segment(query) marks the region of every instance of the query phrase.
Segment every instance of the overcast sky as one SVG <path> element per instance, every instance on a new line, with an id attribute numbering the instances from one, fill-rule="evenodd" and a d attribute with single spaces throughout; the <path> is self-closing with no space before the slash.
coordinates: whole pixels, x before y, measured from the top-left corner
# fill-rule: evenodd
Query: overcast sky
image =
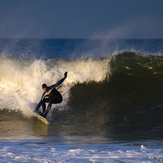
<path id="1" fill-rule="evenodd" d="M 163 0 L 0 0 L 0 38 L 163 38 Z"/>

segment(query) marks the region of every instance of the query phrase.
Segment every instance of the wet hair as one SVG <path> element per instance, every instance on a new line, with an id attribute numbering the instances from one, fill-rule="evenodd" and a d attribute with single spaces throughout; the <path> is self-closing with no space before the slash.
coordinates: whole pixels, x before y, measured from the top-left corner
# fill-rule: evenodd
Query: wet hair
<path id="1" fill-rule="evenodd" d="M 42 84 L 42 89 L 45 88 L 47 88 L 47 85 L 46 84 Z"/>

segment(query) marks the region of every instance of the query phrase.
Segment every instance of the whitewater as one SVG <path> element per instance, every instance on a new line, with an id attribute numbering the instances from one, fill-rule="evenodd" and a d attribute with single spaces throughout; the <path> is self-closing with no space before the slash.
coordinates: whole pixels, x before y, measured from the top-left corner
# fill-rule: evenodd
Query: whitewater
<path id="1" fill-rule="evenodd" d="M 57 60 L 59 61 L 53 60 L 44 60 L 38 59 L 40 60 L 29 61 L 12 58 L 1 57 L 0 60 L 1 81 L 1 85 L 0 85 L 2 93 L 0 97 L 0 108 L 2 109 L 7 108 L 11 110 L 21 110 L 24 114 L 28 115 L 32 115 L 35 105 L 39 100 L 42 93 L 41 85 L 44 83 L 47 83 L 47 85 L 51 85 L 55 83 L 61 79 L 66 71 L 68 71 L 68 76 L 67 80 L 63 84 L 61 91 L 65 99 L 62 105 L 66 105 L 65 104 L 68 99 L 69 93 L 70 88 L 74 85 L 78 83 L 90 82 L 91 81 L 99 82 L 104 80 L 108 71 L 108 64 L 109 58 L 104 60 L 89 59 L 85 59 L 73 61 Z"/>
<path id="2" fill-rule="evenodd" d="M 155 148 L 155 142 L 150 146 L 145 146 L 138 143 L 136 144 L 132 143 L 118 142 L 114 143 L 114 141 L 106 144 L 78 144 L 74 145 L 66 144 L 58 145 L 58 140 L 53 142 L 49 142 L 45 144 L 41 141 L 35 141 L 35 143 L 31 142 L 21 142 L 21 144 L 16 142 L 10 143 L 6 142 L 1 144 L 0 155 L 1 153 L 0 160 L 2 163 L 5 159 L 5 162 L 74 162 L 72 163 L 79 162 L 132 162 L 136 163 L 141 162 L 162 162 L 163 158 L 162 154 L 163 150 L 162 148 L 160 149 Z M 142 144 L 149 144 L 146 142 L 142 142 Z M 78 141 L 80 141 L 80 137 Z M 113 150 L 113 146 L 115 147 Z"/>
<path id="3" fill-rule="evenodd" d="M 162 99 L 163 85 L 163 39 L 151 39 L 103 40 L 71 39 L 0 39 L 0 46 L 0 132 L 0 162 L 149 162 L 162 162 L 163 147 L 162 135 L 163 137 L 163 103 Z M 57 88 L 61 93 L 64 101 L 60 104 L 52 105 L 52 108 L 47 118 L 50 123 L 49 125 L 45 125 L 36 118 L 34 111 L 40 99 L 43 92 L 41 87 L 43 83 L 50 85 L 54 84 L 64 77 L 66 70 L 68 73 L 66 80 Z"/>

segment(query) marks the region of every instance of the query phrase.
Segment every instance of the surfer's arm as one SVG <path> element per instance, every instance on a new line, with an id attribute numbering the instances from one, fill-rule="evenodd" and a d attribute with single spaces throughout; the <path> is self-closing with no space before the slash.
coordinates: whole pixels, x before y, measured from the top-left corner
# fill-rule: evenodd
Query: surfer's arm
<path id="1" fill-rule="evenodd" d="M 60 80 L 55 84 L 51 86 L 50 85 L 50 89 L 54 87 L 56 87 L 60 85 L 67 77 L 67 72 L 64 73 L 64 78 L 63 78 Z"/>

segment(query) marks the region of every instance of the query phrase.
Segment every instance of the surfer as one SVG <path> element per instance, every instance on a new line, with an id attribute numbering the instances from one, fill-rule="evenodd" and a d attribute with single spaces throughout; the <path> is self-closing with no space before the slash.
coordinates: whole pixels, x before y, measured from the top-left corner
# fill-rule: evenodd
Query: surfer
<path id="1" fill-rule="evenodd" d="M 56 84 L 49 86 L 48 86 L 45 84 L 42 85 L 42 88 L 44 92 L 42 95 L 42 97 L 36 108 L 34 112 L 38 112 L 39 114 L 45 118 L 46 118 L 47 115 L 51 108 L 52 104 L 54 104 L 61 103 L 62 101 L 62 96 L 59 91 L 56 90 L 56 87 L 60 85 L 67 77 L 67 72 L 64 73 L 64 78 L 63 78 L 56 83 Z M 43 111 L 43 112 L 38 111 L 41 105 L 42 105 Z M 48 103 L 47 110 L 46 107 L 45 102 L 46 103 Z"/>

